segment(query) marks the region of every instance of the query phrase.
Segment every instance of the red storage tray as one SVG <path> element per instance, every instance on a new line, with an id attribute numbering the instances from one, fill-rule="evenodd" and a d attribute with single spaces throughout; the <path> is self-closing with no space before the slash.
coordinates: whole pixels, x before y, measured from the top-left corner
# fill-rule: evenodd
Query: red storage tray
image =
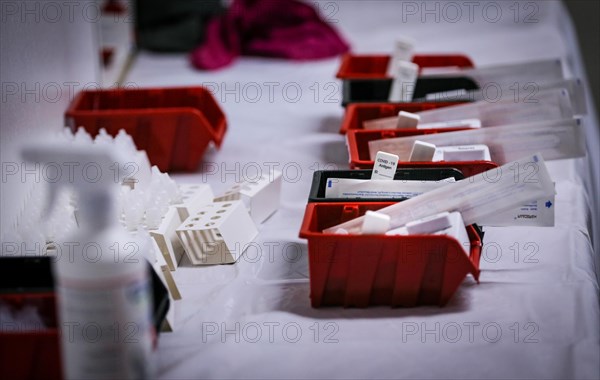
<path id="1" fill-rule="evenodd" d="M 411 129 L 379 130 L 349 130 L 346 136 L 350 159 L 349 164 L 352 169 L 369 169 L 373 168 L 374 162 L 370 159 L 368 142 L 374 140 L 399 137 L 431 134 L 464 130 L 463 128 L 448 128 L 444 129 L 423 129 L 425 130 Z M 489 161 L 440 161 L 438 162 L 398 162 L 398 168 L 402 168 L 411 167 L 415 168 L 424 167 L 446 167 L 459 169 L 466 178 L 476 174 L 498 167 L 496 163 Z"/>
<path id="2" fill-rule="evenodd" d="M 345 113 L 340 130 L 340 134 L 346 134 L 348 130 L 355 129 L 363 129 L 363 123 L 366 121 L 380 118 L 396 116 L 400 111 L 404 111 L 414 113 L 444 107 L 467 103 L 465 102 L 421 102 L 419 103 L 356 103 L 348 104 Z"/>
<path id="3" fill-rule="evenodd" d="M 65 114 L 66 125 L 74 129 L 82 125 L 93 137 L 97 134 L 100 128 L 105 128 L 110 135 L 116 135 L 121 128 L 132 136 L 137 148 L 146 151 L 151 163 L 158 166 L 161 171 L 193 171 L 197 169 L 204 153 L 210 142 L 220 147 L 227 128 L 226 117 L 209 91 L 202 87 L 127 89 L 82 91 L 74 98 Z"/>
<path id="4" fill-rule="evenodd" d="M 390 55 L 357 55 L 347 54 L 343 56 L 342 61 L 336 76 L 339 79 L 393 79 L 387 73 L 387 67 L 390 59 Z M 413 56 L 412 62 L 416 64 L 421 68 L 448 67 L 473 68 L 474 64 L 469 57 L 459 54 L 419 54 Z"/>
<path id="5" fill-rule="evenodd" d="M 381 305 L 409 307 L 420 305 L 445 305 L 455 292 L 465 277 L 470 272 L 478 282 L 479 274 L 479 261 L 482 243 L 472 225 L 467 227 L 472 249 L 468 258 L 457 239 L 441 235 L 388 236 L 384 235 L 342 235 L 321 233 L 323 229 L 362 215 L 368 210 L 378 210 L 394 202 L 367 202 L 362 203 L 308 203 L 299 236 L 308 240 L 311 303 L 313 307 L 329 306 L 362 307 Z"/>
<path id="6" fill-rule="evenodd" d="M 0 294 L 0 302 L 7 303 L 16 307 L 31 306 L 35 307 L 43 319 L 47 327 L 26 331 L 20 326 L 13 326 L 4 323 L 0 330 L 0 372 L 5 379 L 62 379 L 62 373 L 54 293 L 33 293 L 31 294 Z"/>

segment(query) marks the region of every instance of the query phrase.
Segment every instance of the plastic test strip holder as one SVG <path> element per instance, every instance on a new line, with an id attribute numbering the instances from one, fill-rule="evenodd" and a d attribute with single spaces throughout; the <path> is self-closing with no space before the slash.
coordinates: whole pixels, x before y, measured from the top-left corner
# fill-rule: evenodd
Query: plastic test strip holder
<path id="1" fill-rule="evenodd" d="M 182 259 L 184 254 L 184 249 L 177 235 L 176 230 L 189 215 L 195 213 L 204 205 L 212 202 L 213 194 L 210 186 L 202 184 L 184 184 L 178 186 L 182 195 L 182 203 L 176 205 L 170 206 L 167 212 L 163 217 L 159 226 L 155 229 L 149 229 L 149 233 L 155 241 L 170 271 L 175 271 Z"/>
<path id="2" fill-rule="evenodd" d="M 258 232 L 242 201 L 226 201 L 224 202 L 216 202 L 205 205 L 195 214 L 189 216 L 177 230 L 177 234 L 185 248 L 186 254 L 192 264 L 197 265 L 227 264 L 236 262 L 253 239 L 257 236 Z"/>
<path id="3" fill-rule="evenodd" d="M 181 260 L 184 253 L 184 249 L 179 240 L 176 233 L 176 229 L 180 226 L 183 220 L 182 220 L 178 211 L 174 206 L 171 206 L 161 221 L 161 223 L 157 229 L 149 229 L 150 236 L 154 239 L 168 267 L 171 271 L 175 271 Z"/>
<path id="4" fill-rule="evenodd" d="M 256 181 L 246 181 L 235 185 L 223 195 L 218 197 L 214 198 L 215 202 L 219 201 L 242 200 L 255 223 L 259 224 L 263 222 L 278 209 L 281 190 L 282 178 L 282 173 L 278 171 L 274 171 L 267 175 L 263 175 Z"/>
<path id="5" fill-rule="evenodd" d="M 150 239 L 155 252 L 154 259 L 149 258 L 150 263 L 157 276 L 163 284 L 168 290 L 169 306 L 161 327 L 161 331 L 172 332 L 175 327 L 175 300 L 180 300 L 182 297 L 169 269 L 161 253 L 155 240 L 154 239 Z"/>
<path id="6" fill-rule="evenodd" d="M 182 221 L 184 220 L 192 214 L 198 212 L 201 207 L 213 201 L 214 195 L 210 186 L 205 184 L 180 184 L 179 188 L 182 195 L 182 204 L 175 205 Z"/>

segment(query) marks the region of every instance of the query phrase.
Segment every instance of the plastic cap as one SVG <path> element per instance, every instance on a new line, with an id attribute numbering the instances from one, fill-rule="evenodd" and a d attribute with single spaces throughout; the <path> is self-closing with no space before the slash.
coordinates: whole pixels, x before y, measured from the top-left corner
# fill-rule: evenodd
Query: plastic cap
<path id="1" fill-rule="evenodd" d="M 389 229 L 391 219 L 389 215 L 384 214 L 372 211 L 367 211 L 365 214 L 363 223 L 361 231 L 362 234 L 385 234 Z"/>

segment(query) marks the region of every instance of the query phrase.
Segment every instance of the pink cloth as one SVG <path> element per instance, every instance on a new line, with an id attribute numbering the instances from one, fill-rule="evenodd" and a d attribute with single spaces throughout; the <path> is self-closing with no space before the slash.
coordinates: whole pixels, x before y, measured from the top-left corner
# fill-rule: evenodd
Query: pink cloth
<path id="1" fill-rule="evenodd" d="M 191 61 L 195 67 L 205 70 L 213 70 L 229 65 L 240 55 L 275 57 L 296 60 L 307 60 L 331 57 L 348 51 L 349 47 L 333 28 L 324 21 L 311 6 L 296 0 L 235 0 L 227 12 L 209 22 L 206 30 L 204 42 L 192 52 Z"/>

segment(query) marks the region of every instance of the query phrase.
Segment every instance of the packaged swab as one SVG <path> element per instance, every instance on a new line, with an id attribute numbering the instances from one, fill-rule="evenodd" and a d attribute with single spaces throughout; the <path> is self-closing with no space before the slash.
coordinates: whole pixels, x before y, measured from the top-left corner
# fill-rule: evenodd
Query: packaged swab
<path id="1" fill-rule="evenodd" d="M 504 85 L 508 86 L 514 83 L 526 83 L 531 82 L 539 84 L 553 82 L 564 78 L 562 66 L 560 59 L 551 59 L 549 60 L 543 60 L 513 64 L 506 64 L 460 70 L 461 76 L 469 77 L 473 79 L 478 83 L 480 88 L 484 88 L 492 84 L 504 87 Z M 450 71 L 447 73 L 442 73 L 438 71 L 433 75 L 422 75 L 422 77 L 431 78 L 441 78 L 451 76 L 456 76 L 456 71 Z"/>
<path id="2" fill-rule="evenodd" d="M 402 113 L 406 114 L 408 113 L 400 110 L 398 117 L 387 117 L 369 120 L 363 122 L 363 129 L 368 130 L 396 129 L 438 129 L 461 128 L 480 128 L 482 127 L 480 119 L 475 118 L 454 120 L 450 120 L 441 122 L 423 123 L 420 122 L 420 116 L 417 114 L 410 114 L 417 117 L 411 120 L 405 116 L 401 117 Z"/>
<path id="3" fill-rule="evenodd" d="M 419 119 L 417 129 L 444 128 L 454 128 L 458 127 L 471 128 L 488 127 L 526 122 L 572 118 L 575 114 L 571 102 L 571 94 L 564 88 L 554 88 L 542 91 L 536 94 L 534 98 L 517 102 L 510 98 L 503 99 L 493 103 L 488 100 L 481 100 L 476 102 L 438 108 L 417 113 Z M 388 117 L 364 121 L 363 129 L 393 129 L 403 127 L 400 116 L 396 117 Z"/>
<path id="4" fill-rule="evenodd" d="M 417 140 L 438 146 L 469 145 L 483 144 L 489 147 L 492 161 L 498 164 L 503 164 L 538 151 L 547 160 L 571 158 L 584 156 L 586 152 L 583 127 L 579 119 L 559 120 L 509 125 L 487 128 L 432 134 L 368 141 L 370 156 L 373 160 L 377 151 L 383 151 L 398 155 L 400 161 L 409 161 L 410 156 L 413 145 Z"/>
<path id="5" fill-rule="evenodd" d="M 533 99 L 516 102 L 511 98 L 493 102 L 486 100 L 471 103 L 439 108 L 418 113 L 421 123 L 444 122 L 450 120 L 474 118 L 479 119 L 483 127 L 487 127 L 525 122 L 571 118 L 574 114 L 569 93 L 563 89 L 550 89 L 537 93 Z"/>
<path id="6" fill-rule="evenodd" d="M 510 100 L 514 102 L 536 102 L 539 98 L 540 93 L 551 90 L 566 90 L 569 95 L 573 112 L 576 115 L 583 115 L 587 114 L 587 109 L 584 90 L 582 81 L 577 77 L 572 79 L 564 79 L 543 83 L 537 83 L 530 81 L 523 83 L 512 83 L 503 87 L 499 86 L 492 88 L 480 89 L 465 91 L 460 95 L 445 93 L 434 93 L 428 94 L 426 98 L 414 101 L 466 101 L 476 102 L 481 101 L 496 102 L 502 100 Z"/>
<path id="7" fill-rule="evenodd" d="M 486 217 L 521 205 L 525 202 L 554 195 L 554 185 L 549 175 L 541 154 L 537 153 L 505 165 L 476 175 L 460 181 L 454 184 L 440 188 L 378 210 L 379 213 L 390 215 L 390 229 L 401 227 L 412 221 L 430 216 L 445 211 L 457 211 L 461 213 L 465 225 L 476 223 Z M 325 229 L 323 233 L 333 233 L 339 229 L 343 229 L 350 234 L 360 234 L 364 217 L 360 217 Z"/>

